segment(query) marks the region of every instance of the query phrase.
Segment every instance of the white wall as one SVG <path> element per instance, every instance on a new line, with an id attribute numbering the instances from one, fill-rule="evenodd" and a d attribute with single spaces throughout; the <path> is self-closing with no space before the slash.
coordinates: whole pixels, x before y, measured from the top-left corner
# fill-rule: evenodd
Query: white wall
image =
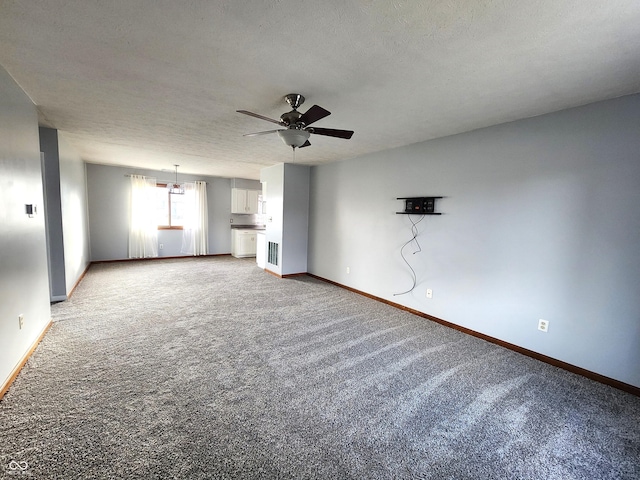
<path id="1" fill-rule="evenodd" d="M 599 103 L 313 168 L 311 178 L 309 272 L 548 356 L 636 386 L 640 386 L 640 148 L 640 94 Z M 417 287 L 410 294 L 395 296 L 411 287 L 411 273 L 400 257 L 400 247 L 411 237 L 409 217 L 395 214 L 404 207 L 395 197 L 444 195 L 437 205 L 442 216 L 426 216 L 419 226 L 420 254 L 409 248 L 404 251 L 417 274 Z M 537 331 L 538 318 L 550 321 L 548 334 Z M 433 300 L 425 297 L 426 288 L 433 289 Z"/>
<path id="2" fill-rule="evenodd" d="M 128 259 L 128 231 L 130 180 L 126 175 L 139 174 L 157 178 L 158 181 L 174 180 L 176 173 L 92 164 L 86 164 L 87 175 L 91 256 L 91 261 Z M 252 222 L 256 215 L 246 216 L 231 215 L 231 179 L 178 173 L 178 181 L 190 181 L 201 180 L 207 182 L 207 192 L 209 223 L 209 254 L 229 254 L 231 250 L 231 227 L 230 219 L 235 218 L 234 223 L 239 223 L 237 217 L 250 217 L 246 223 Z M 163 249 L 158 251 L 160 256 L 182 256 L 181 250 L 182 230 L 159 230 L 158 242 L 163 244 Z"/>
<path id="3" fill-rule="evenodd" d="M 265 185 L 266 193 L 266 217 L 265 239 L 266 243 L 271 242 L 278 244 L 280 249 L 282 249 L 283 230 L 284 182 L 284 172 L 285 164 L 279 164 L 262 169 L 260 181 Z M 270 271 L 279 275 L 282 275 L 282 253 L 280 250 L 279 255 L 278 265 L 270 264 L 267 259 L 266 268 Z"/>
<path id="4" fill-rule="evenodd" d="M 84 162 L 73 148 L 69 145 L 60 132 L 58 132 L 58 141 L 60 165 L 61 202 L 63 228 L 66 288 L 67 295 L 69 294 L 90 263 L 90 256 L 86 170 Z"/>
<path id="5" fill-rule="evenodd" d="M 37 113 L 31 101 L 15 83 L 4 69 L 0 67 L 0 386 L 4 385 L 13 371 L 51 319 L 43 205 L 43 195 Z M 25 213 L 25 204 L 37 205 L 39 213 L 30 219 Z M 20 330 L 18 319 L 19 314 L 24 314 L 24 327 Z"/>

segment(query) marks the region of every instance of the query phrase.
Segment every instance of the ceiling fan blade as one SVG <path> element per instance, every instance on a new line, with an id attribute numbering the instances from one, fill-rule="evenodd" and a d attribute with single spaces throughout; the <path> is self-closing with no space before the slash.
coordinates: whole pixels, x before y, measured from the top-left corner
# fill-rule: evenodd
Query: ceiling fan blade
<path id="1" fill-rule="evenodd" d="M 242 135 L 247 137 L 263 135 L 268 134 L 275 133 L 283 129 L 277 129 L 275 130 L 265 131 L 247 134 Z"/>
<path id="2" fill-rule="evenodd" d="M 335 129 L 319 128 L 312 128 L 309 129 L 311 133 L 328 136 L 346 139 L 350 139 L 354 132 L 352 131 Z"/>
<path id="3" fill-rule="evenodd" d="M 309 110 L 300 117 L 300 121 L 304 123 L 307 126 L 331 114 L 330 112 L 323 108 L 317 105 L 313 105 Z"/>
<path id="4" fill-rule="evenodd" d="M 281 121 L 277 120 L 258 114 L 244 110 L 237 110 L 236 112 L 251 116 L 257 118 L 281 125 L 285 124 Z"/>
<path id="5" fill-rule="evenodd" d="M 311 145 L 311 143 L 307 140 L 304 144 L 297 148 L 300 148 L 307 147 Z"/>

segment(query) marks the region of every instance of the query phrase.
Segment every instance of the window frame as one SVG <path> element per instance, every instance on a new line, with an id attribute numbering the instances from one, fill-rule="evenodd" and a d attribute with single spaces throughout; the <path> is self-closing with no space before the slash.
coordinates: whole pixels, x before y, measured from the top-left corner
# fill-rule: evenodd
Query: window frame
<path id="1" fill-rule="evenodd" d="M 169 221 L 169 225 L 162 225 L 158 224 L 157 229 L 160 230 L 183 230 L 184 228 L 182 225 L 178 226 L 171 224 L 171 197 L 172 195 L 167 188 L 168 183 L 157 183 L 156 186 L 158 188 L 162 188 L 165 190 L 168 197 L 167 205 L 168 213 L 167 217 Z"/>

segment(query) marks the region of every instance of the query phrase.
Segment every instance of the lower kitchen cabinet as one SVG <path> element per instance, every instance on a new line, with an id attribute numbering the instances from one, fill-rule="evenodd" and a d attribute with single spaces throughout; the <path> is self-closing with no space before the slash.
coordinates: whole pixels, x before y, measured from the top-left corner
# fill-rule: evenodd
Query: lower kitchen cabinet
<path id="1" fill-rule="evenodd" d="M 257 235 L 255 230 L 248 230 L 236 229 L 232 231 L 232 256 L 237 258 L 248 257 L 256 257 L 256 237 Z"/>

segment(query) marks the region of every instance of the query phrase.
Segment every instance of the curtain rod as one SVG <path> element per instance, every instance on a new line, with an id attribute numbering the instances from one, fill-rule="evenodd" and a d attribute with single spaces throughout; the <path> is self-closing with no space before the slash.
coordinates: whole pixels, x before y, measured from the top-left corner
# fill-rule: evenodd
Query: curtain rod
<path id="1" fill-rule="evenodd" d="M 158 182 L 163 183 L 175 183 L 175 179 L 169 180 L 159 180 L 155 177 L 147 177 L 143 175 L 145 178 L 154 179 Z M 124 177 L 131 177 L 135 174 L 124 174 Z M 184 183 L 191 183 L 197 181 L 201 181 L 199 180 L 195 180 L 186 182 Z M 203 183 L 208 184 L 208 182 L 205 182 Z"/>

